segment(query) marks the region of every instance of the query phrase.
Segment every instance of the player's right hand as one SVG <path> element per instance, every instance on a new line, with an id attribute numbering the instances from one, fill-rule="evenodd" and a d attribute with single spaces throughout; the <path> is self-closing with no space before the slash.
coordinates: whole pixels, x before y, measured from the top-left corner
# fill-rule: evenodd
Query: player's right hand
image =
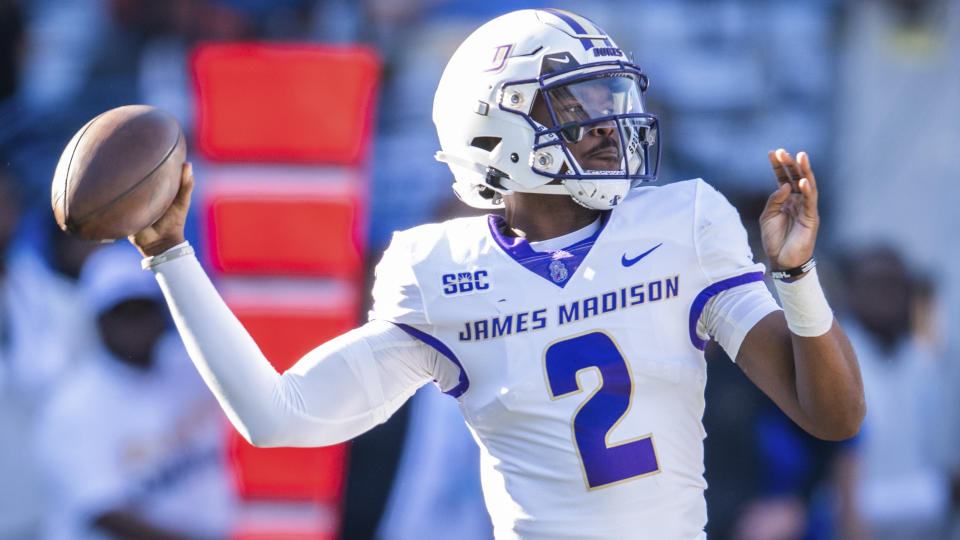
<path id="1" fill-rule="evenodd" d="M 192 164 L 187 162 L 182 166 L 180 187 L 172 204 L 160 218 L 152 225 L 127 238 L 146 257 L 158 255 L 168 249 L 181 243 L 185 240 L 184 229 L 194 183 Z"/>
<path id="2" fill-rule="evenodd" d="M 772 268 L 777 270 L 797 267 L 803 264 L 813 256 L 816 238 L 820 220 L 817 206 L 818 196 L 817 186 L 808 155 L 804 152 L 799 153 L 796 160 L 782 148 L 767 154 L 778 182 L 778 188 L 769 198 L 760 218 L 761 239 Z"/>

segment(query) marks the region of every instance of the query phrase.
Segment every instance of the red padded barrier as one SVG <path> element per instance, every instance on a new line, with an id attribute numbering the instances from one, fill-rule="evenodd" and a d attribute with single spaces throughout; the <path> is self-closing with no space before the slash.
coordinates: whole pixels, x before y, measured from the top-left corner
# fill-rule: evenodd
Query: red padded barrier
<path id="1" fill-rule="evenodd" d="M 276 526 L 278 527 L 264 530 L 236 531 L 230 536 L 230 540 L 335 540 L 339 537 L 335 532 L 323 531 L 300 531 L 292 527 Z"/>
<path id="2" fill-rule="evenodd" d="M 338 536 L 335 532 L 315 531 L 299 531 L 289 528 L 291 530 L 284 530 L 284 527 L 279 526 L 275 529 L 266 530 L 236 531 L 230 536 L 230 540 L 336 540 Z"/>
<path id="3" fill-rule="evenodd" d="M 261 189 L 245 192 L 237 190 L 221 192 L 211 191 L 206 199 L 207 239 L 208 261 L 219 272 L 226 274 L 257 275 L 290 275 L 336 277 L 354 279 L 362 275 L 364 204 L 358 193 L 325 193 L 322 186 L 308 188 L 274 192 Z"/>
<path id="4" fill-rule="evenodd" d="M 305 500 L 340 506 L 344 487 L 349 444 L 345 443 L 321 448 L 257 448 L 246 442 L 240 435 L 233 431 L 228 441 L 229 457 L 233 465 L 238 495 L 246 499 Z"/>
<path id="5" fill-rule="evenodd" d="M 345 285 L 300 283 L 296 281 L 245 280 L 224 280 L 220 285 L 224 299 L 279 373 L 285 371 L 302 356 L 320 344 L 355 327 L 358 319 L 359 300 L 353 288 Z M 348 450 L 347 443 L 323 448 L 254 448 L 231 429 L 229 453 L 235 471 L 238 492 L 242 498 L 255 499 L 310 500 L 339 506 L 342 497 Z"/>
<path id="6" fill-rule="evenodd" d="M 358 46 L 334 46 L 305 44 L 209 43 L 200 45 L 194 50 L 191 62 L 195 82 L 196 140 L 198 150 L 211 160 L 313 163 L 356 165 L 364 161 L 370 136 L 380 65 L 377 55 L 369 48 Z"/>
<path id="7" fill-rule="evenodd" d="M 358 326 L 358 314 L 354 305 L 342 312 L 319 312 L 301 311 L 297 309 L 283 310 L 233 306 L 233 311 L 276 369 L 281 373 L 290 367 L 301 357 L 317 346 L 332 338 Z"/>

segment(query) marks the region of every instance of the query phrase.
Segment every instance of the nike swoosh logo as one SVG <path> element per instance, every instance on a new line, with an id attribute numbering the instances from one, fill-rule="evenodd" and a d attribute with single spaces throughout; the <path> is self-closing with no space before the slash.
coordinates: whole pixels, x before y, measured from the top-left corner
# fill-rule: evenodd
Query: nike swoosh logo
<path id="1" fill-rule="evenodd" d="M 662 245 L 662 243 L 660 243 L 643 253 L 642 253 L 634 258 L 630 259 L 627 258 L 626 254 L 623 255 L 621 262 L 624 267 L 630 267 Z"/>
<path id="2" fill-rule="evenodd" d="M 551 58 L 552 61 L 559 63 L 563 63 L 565 64 L 570 62 L 570 57 L 566 56 L 562 57 L 559 57 Z"/>

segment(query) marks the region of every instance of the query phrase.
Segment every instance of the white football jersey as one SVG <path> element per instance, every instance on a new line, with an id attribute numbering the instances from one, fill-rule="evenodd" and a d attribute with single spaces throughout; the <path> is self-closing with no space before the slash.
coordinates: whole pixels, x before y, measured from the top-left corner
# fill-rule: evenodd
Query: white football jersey
<path id="1" fill-rule="evenodd" d="M 710 298 L 744 284 L 769 297 L 762 283 L 763 266 L 754 263 L 738 213 L 717 191 L 699 179 L 636 190 L 616 209 L 604 215 L 598 233 L 556 252 L 535 252 L 525 240 L 503 235 L 503 219 L 496 216 L 463 218 L 397 233 L 378 267 L 371 318 L 390 321 L 432 346 L 448 359 L 435 375 L 441 389 L 459 400 L 464 417 L 482 448 L 481 469 L 485 498 L 498 538 L 701 538 L 707 518 L 704 498 L 702 422 L 706 368 L 702 350 L 706 341 L 701 315 Z M 736 349 L 748 329 L 777 306 L 767 297 L 763 307 L 738 316 Z"/>

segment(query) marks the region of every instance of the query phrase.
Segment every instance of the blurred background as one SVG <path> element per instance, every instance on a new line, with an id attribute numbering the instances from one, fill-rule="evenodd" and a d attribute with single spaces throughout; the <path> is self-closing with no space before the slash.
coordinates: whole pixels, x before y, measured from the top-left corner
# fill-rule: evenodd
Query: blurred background
<path id="1" fill-rule="evenodd" d="M 453 199 L 450 171 L 431 157 L 439 147 L 430 117 L 434 90 L 451 51 L 480 23 L 519 7 L 554 7 L 575 10 L 600 24 L 651 77 L 646 106 L 661 118 L 665 152 L 659 183 L 703 176 L 738 206 L 761 262 L 756 219 L 774 183 L 765 152 L 780 147 L 810 154 L 819 185 L 822 222 L 817 256 L 826 293 L 859 353 L 869 410 L 859 437 L 843 443 L 816 442 L 794 427 L 715 346 L 708 348 L 706 468 L 710 539 L 880 538 L 885 539 L 958 538 L 958 459 L 960 316 L 960 211 L 960 2 L 953 0 L 729 0 L 546 2 L 518 0 L 0 0 L 0 538 L 383 538 L 491 538 L 490 525 L 480 498 L 476 448 L 453 400 L 425 387 L 390 421 L 348 444 L 326 449 L 253 449 L 233 433 L 188 363 L 150 279 L 144 283 L 133 251 L 119 243 L 105 247 L 64 236 L 51 219 L 49 185 L 60 153 L 74 132 L 103 110 L 137 102 L 161 107 L 178 118 L 187 136 L 198 183 L 187 233 L 225 298 L 279 370 L 285 369 L 313 346 L 364 321 L 371 271 L 394 230 L 470 212 Z"/>

